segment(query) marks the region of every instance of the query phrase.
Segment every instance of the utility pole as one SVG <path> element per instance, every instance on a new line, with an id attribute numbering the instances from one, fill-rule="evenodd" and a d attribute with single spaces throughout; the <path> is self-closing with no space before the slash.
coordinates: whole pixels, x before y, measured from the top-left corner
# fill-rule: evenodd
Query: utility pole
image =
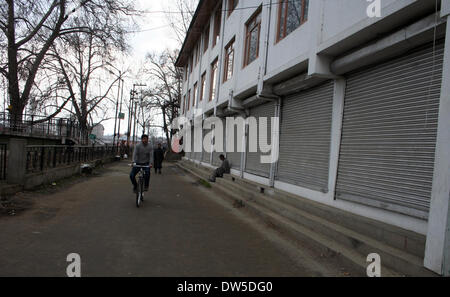
<path id="1" fill-rule="evenodd" d="M 136 143 L 136 129 L 138 113 L 136 112 L 138 111 L 137 109 L 139 98 L 137 98 L 137 91 L 135 91 L 135 87 L 140 86 L 138 87 L 143 87 L 147 85 L 145 84 L 133 84 L 132 96 L 131 96 L 133 104 L 131 107 L 131 109 L 132 113 L 133 113 L 133 106 L 134 108 L 134 117 L 133 136 L 133 143 Z M 133 114 L 131 115 L 130 128 L 131 131 L 131 126 L 133 123 L 133 119 L 132 121 L 133 115 Z"/>
<path id="2" fill-rule="evenodd" d="M 128 152 L 130 147 L 130 142 L 132 123 L 132 117 L 133 113 L 132 113 L 134 106 L 134 89 L 131 91 L 130 92 L 130 103 L 128 113 L 128 123 L 127 142 L 127 146 Z M 132 87 L 134 88 L 134 86 Z"/>
<path id="3" fill-rule="evenodd" d="M 113 147 L 115 146 L 116 142 L 116 135 L 117 121 L 118 115 L 119 103 L 120 89 L 121 83 L 120 85 L 121 79 L 121 71 L 119 71 L 119 79 L 118 90 L 116 102 L 115 122 L 114 126 L 113 141 Z M 111 70 L 110 73 L 114 74 Z"/>
<path id="4" fill-rule="evenodd" d="M 124 83 L 123 79 L 120 79 L 119 82 L 120 84 L 120 80 L 122 80 L 122 84 L 121 95 L 120 101 L 119 116 L 120 117 L 120 116 L 122 112 L 122 108 L 123 94 Z M 118 129 L 118 145 L 117 149 L 119 152 L 120 142 L 120 133 L 121 119 L 119 118 Z M 119 153 L 120 155 L 120 152 Z"/>

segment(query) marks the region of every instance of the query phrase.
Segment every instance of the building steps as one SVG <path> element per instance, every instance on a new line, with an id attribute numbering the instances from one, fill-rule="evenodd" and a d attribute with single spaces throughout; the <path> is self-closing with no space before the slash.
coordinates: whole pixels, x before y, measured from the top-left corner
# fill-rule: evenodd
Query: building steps
<path id="1" fill-rule="evenodd" d="M 412 232 L 384 224 L 345 212 L 332 207 L 302 198 L 291 201 L 296 197 L 232 175 L 225 175 L 223 179 L 219 177 L 213 186 L 244 206 L 249 210 L 274 226 L 277 230 L 291 238 L 304 242 L 313 243 L 315 247 L 327 251 L 331 251 L 341 255 L 353 264 L 365 270 L 368 264 L 365 259 L 369 253 L 379 253 L 382 263 L 382 275 L 389 276 L 409 275 L 414 276 L 431 276 L 435 274 L 423 268 L 423 256 L 418 255 L 421 251 L 421 236 Z M 183 160 L 178 165 L 198 177 L 207 180 L 211 173 L 211 169 L 189 161 Z M 412 253 L 408 250 L 402 249 L 398 247 L 399 238 L 404 238 L 405 235 L 410 237 L 412 242 L 417 241 Z M 375 238 L 364 232 L 369 222 L 373 233 L 378 234 Z M 349 222 L 358 228 L 348 228 Z M 384 233 L 391 236 L 383 238 Z M 376 240 L 381 237 L 385 240 Z M 388 232 L 389 227 L 393 230 Z"/>

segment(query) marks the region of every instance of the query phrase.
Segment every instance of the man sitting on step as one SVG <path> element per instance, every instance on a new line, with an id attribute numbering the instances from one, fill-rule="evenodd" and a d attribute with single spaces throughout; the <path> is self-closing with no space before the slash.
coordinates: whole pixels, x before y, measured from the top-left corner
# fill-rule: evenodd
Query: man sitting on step
<path id="1" fill-rule="evenodd" d="M 221 166 L 215 170 L 214 171 L 209 179 L 210 182 L 214 182 L 216 181 L 216 177 L 223 177 L 223 174 L 229 174 L 230 172 L 230 167 L 229 162 L 222 153 L 219 157 L 222 162 Z"/>

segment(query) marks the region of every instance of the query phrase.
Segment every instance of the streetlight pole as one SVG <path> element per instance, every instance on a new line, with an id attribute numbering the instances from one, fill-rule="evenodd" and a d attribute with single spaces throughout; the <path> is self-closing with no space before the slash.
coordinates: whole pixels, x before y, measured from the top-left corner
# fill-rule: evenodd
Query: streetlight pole
<path id="1" fill-rule="evenodd" d="M 120 79 L 119 82 L 120 84 L 120 80 L 122 80 L 122 84 L 121 95 L 120 101 L 119 116 L 120 117 L 122 112 L 122 108 L 123 94 L 124 83 L 123 79 Z M 118 146 L 117 151 L 119 151 L 120 139 L 120 132 L 121 120 L 119 117 L 118 130 Z"/>
<path id="2" fill-rule="evenodd" d="M 121 71 L 119 71 L 119 80 L 118 89 L 118 93 L 116 101 L 116 106 L 115 119 L 113 141 L 113 147 L 115 146 L 116 142 L 116 131 L 117 123 L 118 111 L 119 105 L 120 87 L 121 75 Z M 112 73 L 111 70 L 110 73 Z"/>
<path id="3" fill-rule="evenodd" d="M 137 116 L 138 116 L 137 111 L 138 100 L 140 100 L 137 97 L 137 91 L 135 91 L 135 87 L 140 86 L 138 87 L 143 87 L 147 85 L 145 84 L 133 84 L 133 89 L 131 95 L 131 99 L 132 103 L 131 108 L 132 115 L 131 116 L 130 127 L 130 131 L 133 124 L 133 122 L 134 122 L 133 131 L 133 142 L 135 145 L 136 141 L 136 134 Z M 133 114 L 134 116 L 134 121 L 133 120 Z M 133 106 L 134 108 L 134 113 L 133 110 Z"/>

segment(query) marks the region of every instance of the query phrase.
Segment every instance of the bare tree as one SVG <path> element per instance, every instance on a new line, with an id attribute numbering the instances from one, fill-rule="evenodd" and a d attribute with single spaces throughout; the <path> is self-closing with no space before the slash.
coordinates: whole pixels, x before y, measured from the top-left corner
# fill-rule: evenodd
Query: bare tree
<path id="1" fill-rule="evenodd" d="M 176 39 L 180 46 L 182 45 L 189 28 L 191 22 L 195 11 L 198 4 L 199 0 L 175 0 L 175 3 L 173 5 L 166 8 L 166 16 L 170 26 L 175 34 Z"/>
<path id="2" fill-rule="evenodd" d="M 105 101 L 108 101 L 110 93 L 115 83 L 121 79 L 124 73 L 117 76 L 113 80 L 108 82 L 104 78 L 109 76 L 104 71 L 112 64 L 108 61 L 113 61 L 112 51 L 116 48 L 114 44 L 107 44 L 95 35 L 87 33 L 74 33 L 64 37 L 53 46 L 49 54 L 57 61 L 54 66 L 54 72 L 58 72 L 63 79 L 66 89 L 67 99 L 68 97 L 74 110 L 73 112 L 80 126 L 83 141 L 87 143 L 87 138 L 93 127 L 103 121 L 107 120 L 105 110 L 106 110 Z M 102 91 L 97 89 L 95 85 L 91 86 L 97 82 L 107 87 Z"/>
<path id="3" fill-rule="evenodd" d="M 182 86 L 182 70 L 175 66 L 176 59 L 178 55 L 178 51 L 173 51 L 167 50 L 160 54 L 148 54 L 147 58 L 149 65 L 145 72 L 152 78 L 153 84 L 150 88 L 145 91 L 145 96 L 150 97 L 152 106 L 158 108 L 163 118 L 162 128 L 166 137 L 167 142 L 169 145 L 169 150 L 173 134 L 169 129 L 170 125 L 176 117 L 178 117 L 181 100 Z"/>
<path id="4" fill-rule="evenodd" d="M 134 9 L 134 1 L 126 0 L 5 0 L 0 3 L 0 73 L 8 79 L 8 91 L 10 96 L 11 114 L 15 121 L 21 121 L 23 112 L 30 99 L 31 94 L 36 88 L 36 78 L 40 75 L 47 75 L 40 72 L 55 41 L 65 36 L 82 32 L 94 35 L 105 42 L 113 40 L 118 44 L 125 46 L 124 38 L 125 28 L 130 25 L 128 16 L 138 14 Z M 56 86 L 60 82 L 56 80 Z"/>

